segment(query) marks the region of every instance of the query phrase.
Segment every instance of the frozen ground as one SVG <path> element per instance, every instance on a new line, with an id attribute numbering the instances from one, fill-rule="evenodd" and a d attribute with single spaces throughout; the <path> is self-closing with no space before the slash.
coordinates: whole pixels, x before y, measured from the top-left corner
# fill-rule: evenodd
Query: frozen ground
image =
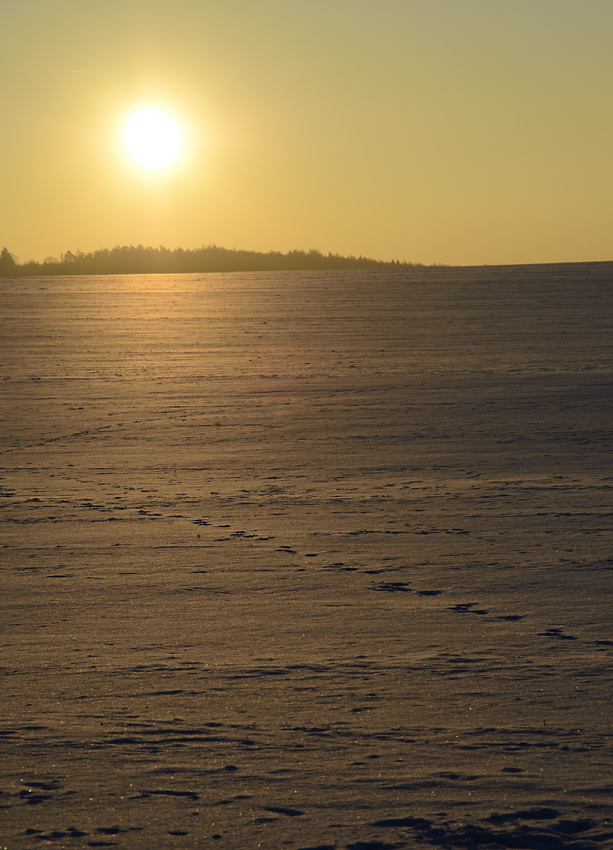
<path id="1" fill-rule="evenodd" d="M 587 265 L 393 271 L 0 280 L 1 395 L 0 848 L 246 849 L 329 848 L 363 850 L 441 845 L 576 850 L 613 847 L 612 380 L 613 263 Z"/>

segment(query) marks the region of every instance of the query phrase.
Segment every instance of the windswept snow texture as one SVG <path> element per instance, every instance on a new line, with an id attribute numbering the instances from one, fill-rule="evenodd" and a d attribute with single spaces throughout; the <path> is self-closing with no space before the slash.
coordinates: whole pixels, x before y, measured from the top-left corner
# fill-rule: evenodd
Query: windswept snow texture
<path id="1" fill-rule="evenodd" d="M 613 263 L 576 265 L 299 273 L 3 279 L 0 283 L 1 406 L 0 835 L 6 848 L 166 848 L 383 850 L 419 846 L 588 850 L 613 847 L 612 579 Z"/>

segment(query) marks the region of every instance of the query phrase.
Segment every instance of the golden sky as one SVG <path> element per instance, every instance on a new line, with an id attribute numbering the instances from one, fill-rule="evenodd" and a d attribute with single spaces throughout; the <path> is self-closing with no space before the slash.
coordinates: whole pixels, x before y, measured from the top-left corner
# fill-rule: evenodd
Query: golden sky
<path id="1" fill-rule="evenodd" d="M 211 243 L 255 251 L 308 249 L 428 263 L 479 264 L 613 260 L 613 2 L 609 0 L 0 0 L 0 163 L 0 241 L 21 261 L 123 244 L 194 248 Z M 128 158 L 123 139 L 124 122 L 139 106 L 156 106 L 178 122 L 184 137 L 184 151 L 173 165 L 152 172 Z"/>

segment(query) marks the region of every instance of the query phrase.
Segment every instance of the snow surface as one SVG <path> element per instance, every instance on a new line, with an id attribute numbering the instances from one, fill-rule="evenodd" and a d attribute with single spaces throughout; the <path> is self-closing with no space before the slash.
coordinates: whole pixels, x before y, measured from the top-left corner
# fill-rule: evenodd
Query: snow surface
<path id="1" fill-rule="evenodd" d="M 612 533 L 613 264 L 242 274 L 5 279 L 0 282 L 1 409 L 0 847 L 239 848 L 343 848 L 369 850 L 435 845 L 580 850 L 613 846 Z"/>

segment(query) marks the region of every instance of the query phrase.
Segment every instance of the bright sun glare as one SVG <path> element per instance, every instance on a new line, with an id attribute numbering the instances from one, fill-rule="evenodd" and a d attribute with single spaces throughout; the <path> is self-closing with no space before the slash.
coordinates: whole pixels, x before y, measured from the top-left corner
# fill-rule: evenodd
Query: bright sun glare
<path id="1" fill-rule="evenodd" d="M 183 140 L 181 131 L 176 123 L 166 114 L 156 109 L 147 107 L 132 113 L 125 126 L 125 142 L 129 154 L 136 163 L 145 168 L 152 169 L 158 169 L 169 165 L 177 159 L 183 147 Z"/>

